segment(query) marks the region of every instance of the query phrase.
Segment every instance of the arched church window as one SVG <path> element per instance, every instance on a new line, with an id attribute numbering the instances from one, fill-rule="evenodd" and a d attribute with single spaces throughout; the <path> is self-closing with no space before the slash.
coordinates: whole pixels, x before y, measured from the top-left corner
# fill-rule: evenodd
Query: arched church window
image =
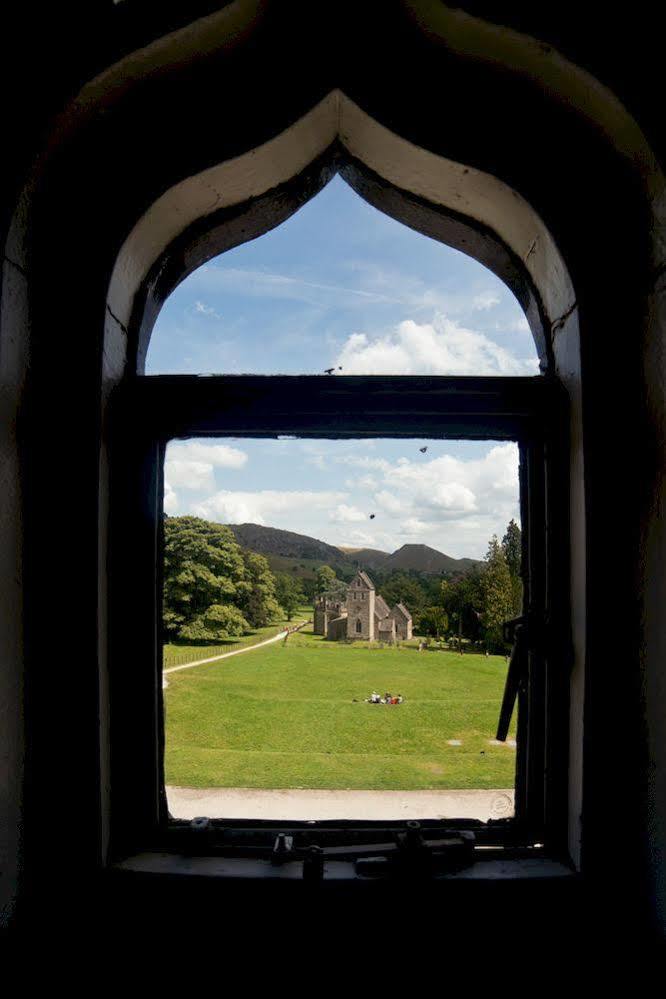
<path id="1" fill-rule="evenodd" d="M 419 533 L 456 518 L 468 532 L 489 524 L 471 480 L 454 477 L 481 447 L 476 477 L 498 496 L 512 480 L 511 519 L 523 517 L 523 579 L 536 635 L 546 604 L 546 444 L 560 415 L 552 384 L 541 377 L 526 318 L 506 285 L 470 257 L 417 233 L 360 200 L 339 178 L 282 226 L 209 262 L 182 282 L 161 311 L 147 357 L 148 377 L 137 380 L 141 417 L 133 420 L 158 442 L 155 496 L 162 491 L 167 518 L 193 517 L 232 531 L 234 544 L 268 559 L 268 571 L 312 580 L 317 567 L 273 550 L 266 538 L 280 513 L 279 530 L 302 534 L 317 513 L 341 533 L 329 539 L 342 550 L 374 552 L 374 531 L 385 530 L 387 546 L 427 547 Z M 496 733 L 504 750 L 516 749 L 516 740 L 506 741 L 516 698 L 520 700 L 515 798 L 520 829 L 542 835 L 545 797 L 533 791 L 544 773 L 545 728 L 548 724 L 545 671 L 526 674 L 526 641 L 522 642 L 508 667 L 501 654 L 497 675 L 507 679 L 499 732 L 489 720 L 486 745 L 474 758 L 498 753 Z M 231 580 L 229 603 L 200 608 L 183 624 L 177 586 L 163 588 L 168 654 L 191 658 L 192 650 L 175 648 L 182 642 L 208 644 L 211 661 L 226 654 L 222 643 L 268 625 L 246 593 L 260 567 L 256 554 L 245 558 L 244 579 Z M 438 604 L 443 589 L 424 567 L 417 634 L 447 641 L 460 655 L 482 640 L 478 611 L 465 616 Z M 496 616 L 492 651 L 509 651 L 509 634 L 501 636 L 501 618 L 522 617 L 515 602 Z M 170 661 L 165 698 L 175 701 L 189 662 Z M 172 766 L 169 747 L 177 710 L 167 713 L 167 767 Z M 348 589 L 354 601 L 367 599 L 360 579 Z M 404 599 L 411 614 L 415 608 L 396 585 L 388 606 Z M 366 255 L 369 242 L 382 251 L 380 265 Z M 167 784 L 178 786 L 182 779 L 167 768 Z M 558 448 L 549 443 L 548 461 L 557 462 Z M 482 562 L 485 553 L 475 548 L 471 562 Z M 355 635 L 364 634 L 360 617 L 353 624 Z M 232 487 L 243 474 L 248 476 L 242 489 Z M 530 646 L 533 664 L 543 654 Z M 522 591 L 517 568 L 514 595 Z M 440 764 L 430 759 L 431 773 L 439 772 Z M 314 267 L 319 255 L 329 270 Z M 502 692 L 495 690 L 497 715 Z M 233 708 L 234 698 L 217 700 Z M 202 380 L 195 375 L 224 372 Z M 291 638 L 284 648 L 298 650 Z M 504 814 L 513 813 L 513 797 Z"/>
<path id="2" fill-rule="evenodd" d="M 366 203 L 339 175 L 282 225 L 211 260 L 187 277 L 163 304 L 147 347 L 147 374 L 193 373 L 350 375 L 529 376 L 539 373 L 539 362 L 525 314 L 507 285 L 471 256 L 417 232 Z"/>

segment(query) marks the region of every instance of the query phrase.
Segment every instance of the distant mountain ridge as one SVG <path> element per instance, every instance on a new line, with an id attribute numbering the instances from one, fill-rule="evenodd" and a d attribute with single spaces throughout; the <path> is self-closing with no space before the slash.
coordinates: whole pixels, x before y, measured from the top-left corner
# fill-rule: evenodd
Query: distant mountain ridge
<path id="1" fill-rule="evenodd" d="M 478 564 L 477 560 L 467 558 L 455 559 L 425 544 L 406 544 L 391 554 L 382 564 L 382 569 L 399 570 L 413 570 L 426 573 L 457 572 L 469 570 L 473 565 Z"/>
<path id="2" fill-rule="evenodd" d="M 317 565 L 326 564 L 336 569 L 348 572 L 357 568 L 369 570 L 396 571 L 413 571 L 433 574 L 466 572 L 479 562 L 468 558 L 456 559 L 424 544 L 407 544 L 392 553 L 369 548 L 334 547 L 317 539 L 285 530 L 248 523 L 239 525 L 227 524 L 241 546 L 267 556 L 274 571 L 288 571 L 296 562 L 309 575 L 314 574 Z"/>
<path id="3" fill-rule="evenodd" d="M 340 546 L 340 550 L 346 555 L 353 564 L 359 563 L 363 568 L 372 569 L 384 566 L 391 557 L 390 553 L 379 550 L 368 548 L 353 548 Z"/>
<path id="4" fill-rule="evenodd" d="M 289 531 L 247 523 L 238 525 L 231 524 L 227 525 L 234 534 L 238 542 L 244 547 L 256 552 L 267 555 L 276 555 L 292 558 L 299 558 L 320 560 L 327 564 L 332 561 L 344 562 L 347 557 L 339 549 L 316 539 Z"/>

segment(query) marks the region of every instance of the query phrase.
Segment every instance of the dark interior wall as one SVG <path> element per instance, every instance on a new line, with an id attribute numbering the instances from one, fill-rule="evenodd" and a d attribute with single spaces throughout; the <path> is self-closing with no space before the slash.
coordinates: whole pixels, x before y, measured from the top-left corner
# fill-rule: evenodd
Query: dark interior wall
<path id="1" fill-rule="evenodd" d="M 100 535 L 105 499 L 100 484 L 100 444 L 104 394 L 103 371 L 118 367 L 104 352 L 105 295 L 116 258 L 134 223 L 165 190 L 192 174 L 254 147 L 289 126 L 335 86 L 342 89 L 376 119 L 421 147 L 497 176 L 533 205 L 557 241 L 577 289 L 581 352 L 570 364 L 581 389 L 587 515 L 587 683 L 585 725 L 584 872 L 599 900 L 662 922 L 666 828 L 663 659 L 663 457 L 664 453 L 663 248 L 657 238 L 661 179 L 652 154 L 663 138 L 655 135 L 654 24 L 646 6 L 631 24 L 607 16 L 603 41 L 557 4 L 541 5 L 526 23 L 511 4 L 492 20 L 542 40 L 513 65 L 510 31 L 474 32 L 464 11 L 441 22 L 436 4 L 397 2 L 383 6 L 381 19 L 345 4 L 327 9 L 316 27 L 308 4 L 228 4 L 230 20 L 208 52 L 199 47 L 201 21 L 179 37 L 169 32 L 222 5 L 126 3 L 89 5 L 85 11 L 40 12 L 40 33 L 26 11 L 2 16 L 16 43 L 14 57 L 3 65 L 14 138 L 2 167 L 2 217 L 10 229 L 6 252 L 1 346 L 4 478 L 3 632 L 2 709 L 5 902 L 9 906 L 18 886 L 28 914 L 40 907 L 47 918 L 66 896 L 75 906 L 95 899 L 104 850 L 105 752 L 99 724 L 104 718 L 104 552 Z M 551 44 L 595 74 L 626 103 L 650 142 L 625 127 L 613 101 L 592 80 L 587 103 L 561 91 Z M 129 63 L 119 82 L 101 74 L 115 60 L 164 35 L 164 39 Z M 54 644 L 74 617 L 76 637 L 62 654 L 67 676 L 54 668 Z M 616 838 L 608 835 L 609 807 L 622 813 L 622 862 L 618 864 Z M 121 358 L 126 332 L 119 325 L 105 347 Z M 86 44 L 73 41 L 72 23 L 87 30 Z M 52 818 L 76 814 L 76 831 Z M 97 77 L 84 100 L 72 101 L 85 84 Z M 623 60 L 609 58 L 622 37 Z M 44 826 L 49 826 L 49 851 L 43 849 Z M 589 108 L 606 110 L 601 123 Z"/>

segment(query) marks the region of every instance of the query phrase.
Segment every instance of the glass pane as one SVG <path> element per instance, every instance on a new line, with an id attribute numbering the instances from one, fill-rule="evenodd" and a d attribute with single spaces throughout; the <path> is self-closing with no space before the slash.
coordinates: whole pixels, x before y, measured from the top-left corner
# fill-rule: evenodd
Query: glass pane
<path id="1" fill-rule="evenodd" d="M 163 307 L 154 329 L 147 358 L 147 373 L 325 373 L 339 374 L 532 375 L 539 373 L 536 349 L 524 315 L 514 296 L 502 282 L 473 258 L 411 230 L 368 205 L 338 177 L 283 225 L 208 262 L 180 284 Z"/>
<path id="2" fill-rule="evenodd" d="M 500 622 L 521 612 L 518 450 L 514 443 L 374 440 L 176 440 L 168 446 L 165 467 L 164 691 L 166 716 L 166 782 L 170 813 L 177 817 L 308 819 L 487 818 L 512 815 L 516 751 L 515 728 L 501 745 L 494 738 L 508 662 Z"/>

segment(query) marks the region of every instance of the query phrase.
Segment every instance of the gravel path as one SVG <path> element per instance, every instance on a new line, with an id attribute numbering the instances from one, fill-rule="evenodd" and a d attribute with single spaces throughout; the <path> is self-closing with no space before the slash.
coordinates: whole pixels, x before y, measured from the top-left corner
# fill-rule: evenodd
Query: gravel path
<path id="1" fill-rule="evenodd" d="M 284 638 L 290 632 L 284 630 L 279 633 L 269 638 L 258 643 L 225 653 L 203 659 L 193 661 L 173 667 L 163 669 L 163 676 L 174 672 L 191 668 L 204 664 L 221 660 L 229 657 L 248 652 L 277 641 Z M 305 621 L 294 628 L 293 631 L 298 631 L 309 622 Z M 163 679 L 163 689 L 168 688 L 168 681 Z"/>
<path id="2" fill-rule="evenodd" d="M 438 819 L 460 817 L 482 819 L 511 817 L 514 807 L 514 789 L 480 790 L 382 791 L 306 790 L 293 789 L 273 790 L 238 788 L 197 789 L 166 786 L 169 809 L 173 817 L 189 819 L 199 816 L 251 819 L 303 820 L 330 819 L 386 820 L 422 818 Z"/>

